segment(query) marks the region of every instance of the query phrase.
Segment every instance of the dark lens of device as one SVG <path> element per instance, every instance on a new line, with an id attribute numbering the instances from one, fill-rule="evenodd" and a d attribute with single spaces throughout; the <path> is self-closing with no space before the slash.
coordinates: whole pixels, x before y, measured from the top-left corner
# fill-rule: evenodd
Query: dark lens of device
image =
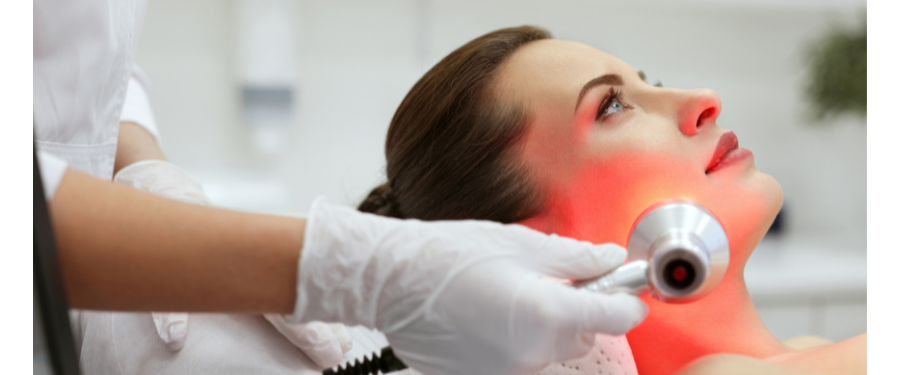
<path id="1" fill-rule="evenodd" d="M 664 269 L 664 280 L 672 288 L 680 290 L 686 289 L 692 285 L 696 277 L 696 270 L 692 264 L 682 259 L 675 259 L 668 263 Z"/>

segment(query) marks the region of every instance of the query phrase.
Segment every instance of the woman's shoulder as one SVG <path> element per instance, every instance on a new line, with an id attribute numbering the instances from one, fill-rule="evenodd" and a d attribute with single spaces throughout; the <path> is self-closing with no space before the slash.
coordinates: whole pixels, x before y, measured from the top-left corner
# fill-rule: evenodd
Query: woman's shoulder
<path id="1" fill-rule="evenodd" d="M 867 370 L 866 358 L 867 354 L 867 335 L 863 334 L 837 343 L 830 343 L 825 339 L 810 337 L 803 337 L 790 340 L 785 344 L 798 350 L 763 359 L 734 354 L 719 354 L 706 356 L 695 361 L 682 369 L 677 375 L 696 375 L 719 374 L 750 375 L 763 374 L 770 375 L 832 374 L 866 374 Z"/>
<path id="2" fill-rule="evenodd" d="M 792 349 L 797 350 L 801 350 L 806 349 L 817 346 L 833 344 L 833 342 L 821 337 L 813 336 L 799 336 L 783 341 L 784 344 Z"/>
<path id="3" fill-rule="evenodd" d="M 803 373 L 809 373 L 866 374 L 867 370 L 867 335 L 865 333 L 840 342 L 813 346 L 765 359 L 767 362 L 795 369 Z"/>
<path id="4" fill-rule="evenodd" d="M 733 354 L 715 354 L 699 358 L 683 368 L 676 375 L 718 375 L 722 374 L 739 375 L 799 375 L 803 373 L 780 365 L 775 364 L 756 358 L 743 355 Z"/>

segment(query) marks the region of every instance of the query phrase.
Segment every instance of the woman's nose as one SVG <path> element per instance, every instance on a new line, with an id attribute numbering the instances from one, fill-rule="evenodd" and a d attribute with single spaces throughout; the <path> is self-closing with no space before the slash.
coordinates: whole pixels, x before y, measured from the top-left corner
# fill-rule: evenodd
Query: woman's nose
<path id="1" fill-rule="evenodd" d="M 681 110 L 681 117 L 679 123 L 679 130 L 684 134 L 690 136 L 696 134 L 708 126 L 714 124 L 721 110 L 721 100 L 719 96 L 714 90 L 707 89 L 686 90 L 685 97 Z"/>

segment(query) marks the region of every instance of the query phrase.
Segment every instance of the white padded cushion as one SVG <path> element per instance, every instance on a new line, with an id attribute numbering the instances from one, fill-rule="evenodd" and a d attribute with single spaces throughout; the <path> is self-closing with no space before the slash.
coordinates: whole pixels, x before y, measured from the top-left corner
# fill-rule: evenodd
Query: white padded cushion
<path id="1" fill-rule="evenodd" d="M 579 359 L 552 364 L 535 375 L 637 375 L 637 370 L 630 347 L 625 336 L 612 336 L 601 334 L 597 334 L 594 347 L 586 356 Z"/>

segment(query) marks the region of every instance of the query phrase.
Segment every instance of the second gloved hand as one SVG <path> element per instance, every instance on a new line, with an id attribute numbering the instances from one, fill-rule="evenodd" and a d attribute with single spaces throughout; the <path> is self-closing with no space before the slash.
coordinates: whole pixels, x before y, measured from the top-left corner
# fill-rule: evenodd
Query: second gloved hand
<path id="1" fill-rule="evenodd" d="M 477 221 L 449 221 L 429 222 L 389 219 L 319 202 L 314 205 L 307 222 L 298 276 L 297 306 L 290 322 L 337 321 L 377 328 L 385 334 L 398 357 L 415 370 L 432 375 L 469 374 L 517 374 L 534 372 L 551 363 L 584 356 L 593 345 L 595 333 L 621 335 L 640 323 L 647 314 L 646 306 L 636 297 L 624 294 L 607 295 L 595 294 L 549 281 L 545 278 L 586 279 L 601 275 L 624 262 L 627 251 L 616 245 L 597 245 L 533 231 L 523 226 Z"/>

